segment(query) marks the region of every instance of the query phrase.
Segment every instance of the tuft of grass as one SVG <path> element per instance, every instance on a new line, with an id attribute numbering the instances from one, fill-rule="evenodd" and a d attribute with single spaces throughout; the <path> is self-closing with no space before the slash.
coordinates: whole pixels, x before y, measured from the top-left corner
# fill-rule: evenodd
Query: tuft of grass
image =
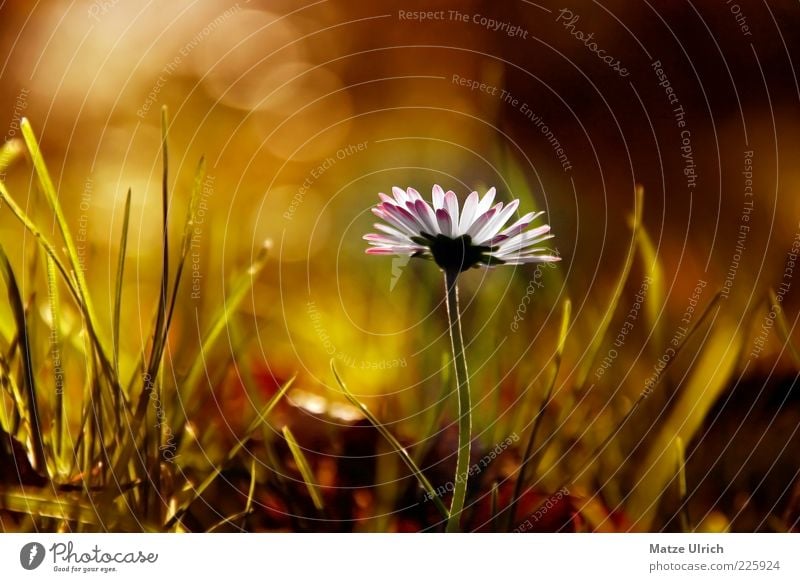
<path id="1" fill-rule="evenodd" d="M 0 244 L 0 274 L 7 288 L 8 300 L 11 307 L 17 331 L 17 346 L 20 352 L 24 393 L 24 398 L 18 394 L 18 401 L 25 412 L 23 416 L 28 426 L 28 433 L 33 445 L 34 467 L 37 471 L 46 471 L 47 467 L 41 422 L 41 417 L 37 400 L 37 388 L 27 318 L 27 314 L 13 270 L 3 247 Z"/>

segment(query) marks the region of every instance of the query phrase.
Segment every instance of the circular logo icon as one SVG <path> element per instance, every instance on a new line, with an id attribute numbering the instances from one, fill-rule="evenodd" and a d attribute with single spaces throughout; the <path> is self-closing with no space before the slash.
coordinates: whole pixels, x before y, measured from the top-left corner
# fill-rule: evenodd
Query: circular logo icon
<path id="1" fill-rule="evenodd" d="M 23 546 L 20 552 L 20 562 L 23 568 L 27 570 L 33 570 L 41 565 L 45 557 L 45 549 L 43 545 L 37 542 L 30 542 Z"/>

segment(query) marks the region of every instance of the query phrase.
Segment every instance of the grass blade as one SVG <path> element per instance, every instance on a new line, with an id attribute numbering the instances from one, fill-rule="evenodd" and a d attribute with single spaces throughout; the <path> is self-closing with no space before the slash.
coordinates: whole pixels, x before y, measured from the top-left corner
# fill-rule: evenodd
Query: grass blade
<path id="1" fill-rule="evenodd" d="M 34 462 L 34 468 L 40 472 L 46 472 L 47 468 L 43 442 L 39 411 L 37 400 L 37 393 L 30 341 L 25 310 L 17 283 L 9 260 L 2 245 L 0 245 L 0 274 L 6 285 L 10 305 L 16 325 L 24 378 L 25 400 L 29 425 L 29 435 L 33 446 Z"/>
<path id="2" fill-rule="evenodd" d="M 354 395 L 350 392 L 336 370 L 333 358 L 330 363 L 331 369 L 338 384 L 346 398 L 356 407 L 360 410 L 371 423 L 384 437 L 394 449 L 401 459 L 412 472 L 415 476 L 420 484 L 434 503 L 446 521 L 449 517 L 449 512 L 422 471 L 414 462 L 407 451 L 383 424 L 378 421 L 378 420 L 365 405 L 356 399 Z"/>
<path id="3" fill-rule="evenodd" d="M 113 320 L 113 360 L 115 372 L 119 377 L 119 354 L 120 348 L 119 344 L 121 315 L 121 303 L 123 284 L 124 269 L 127 252 L 127 246 L 130 214 L 131 196 L 132 192 L 130 188 L 127 193 L 125 203 L 123 215 L 123 221 L 117 265 L 117 269 L 115 281 L 115 294 Z"/>
<path id="4" fill-rule="evenodd" d="M 663 266 L 655 248 L 644 225 L 640 225 L 638 232 L 638 246 L 644 271 L 651 280 L 649 284 L 648 293 L 644 303 L 645 313 L 655 339 L 656 351 L 660 352 L 665 347 L 665 327 L 666 317 L 660 317 L 665 300 L 665 279 Z"/>
<path id="5" fill-rule="evenodd" d="M 644 190 L 641 186 L 637 184 L 635 199 L 634 213 L 631 219 L 632 236 L 623 267 L 605 312 L 593 336 L 584 365 L 580 369 L 576 381 L 575 386 L 577 393 L 585 387 L 585 382 L 603 344 L 612 319 L 629 277 L 635 254 L 643 207 Z"/>
<path id="6" fill-rule="evenodd" d="M 66 246 L 68 256 L 76 284 L 80 299 L 85 306 L 86 314 L 90 320 L 94 333 L 98 339 L 98 347 L 102 346 L 99 336 L 96 317 L 77 249 L 59 201 L 58 196 L 44 161 L 38 142 L 28 119 L 24 117 L 20 123 L 21 131 L 33 163 L 34 169 L 46 199 L 51 209 L 54 213 L 59 230 Z"/>
<path id="7" fill-rule="evenodd" d="M 676 473 L 678 489 L 678 495 L 680 506 L 680 522 L 682 532 L 687 533 L 691 532 L 690 517 L 689 519 L 687 492 L 688 492 L 685 468 L 686 468 L 685 451 L 682 438 L 679 435 L 675 440 L 675 445 L 677 468 Z"/>
<path id="8" fill-rule="evenodd" d="M 317 510 L 322 511 L 324 506 L 321 494 L 310 466 L 302 450 L 288 426 L 284 426 L 282 430 L 283 435 L 289 447 L 291 453 L 295 461 L 314 505 Z"/>
<path id="9" fill-rule="evenodd" d="M 181 245 L 181 254 L 177 265 L 175 279 L 167 319 L 167 326 L 170 326 L 174 312 L 180 283 L 185 263 L 191 244 L 195 218 L 206 170 L 204 157 L 201 157 L 195 175 L 194 182 L 186 217 L 184 224 L 184 230 Z"/>
<path id="10" fill-rule="evenodd" d="M 49 301 L 51 334 L 50 339 L 50 353 L 52 361 L 55 391 L 54 406 L 54 420 L 51 439 L 53 444 L 53 449 L 55 460 L 55 467 L 58 472 L 67 469 L 69 462 L 64 457 L 63 442 L 66 417 L 64 402 L 64 379 L 62 363 L 62 348 L 60 336 L 60 324 L 61 320 L 59 300 L 58 283 L 56 276 L 56 268 L 52 258 L 46 255 L 46 269 Z"/>

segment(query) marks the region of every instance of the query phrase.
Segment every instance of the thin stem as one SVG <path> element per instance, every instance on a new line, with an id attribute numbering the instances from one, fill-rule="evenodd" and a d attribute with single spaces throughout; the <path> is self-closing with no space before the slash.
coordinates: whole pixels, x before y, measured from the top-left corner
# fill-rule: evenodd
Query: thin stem
<path id="1" fill-rule="evenodd" d="M 472 424 L 471 417 L 471 403 L 469 381 L 461 325 L 458 297 L 457 279 L 458 275 L 458 270 L 445 270 L 445 277 L 449 329 L 455 367 L 455 374 L 458 390 L 459 440 L 454 490 L 446 532 L 459 532 L 460 519 L 466 495 L 468 472 L 469 467 Z"/>

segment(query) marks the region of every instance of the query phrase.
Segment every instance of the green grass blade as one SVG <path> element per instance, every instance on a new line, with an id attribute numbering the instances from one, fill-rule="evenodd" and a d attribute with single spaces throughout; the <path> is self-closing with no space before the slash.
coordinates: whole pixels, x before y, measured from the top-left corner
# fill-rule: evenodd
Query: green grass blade
<path id="1" fill-rule="evenodd" d="M 167 319 L 167 327 L 171 324 L 177 299 L 181 279 L 186 259 L 190 250 L 195 217 L 206 172 L 205 161 L 201 156 L 195 175 L 194 182 L 186 217 L 184 224 L 184 228 L 181 245 L 181 251 L 179 260 L 177 265 L 175 278 Z"/>
<path id="2" fill-rule="evenodd" d="M 660 316 L 665 300 L 665 292 L 666 286 L 663 266 L 655 248 L 644 225 L 640 225 L 638 232 L 638 246 L 644 271 L 651 280 L 648 289 L 644 305 L 645 314 L 650 327 L 653 331 L 653 336 L 655 340 L 656 351 L 660 352 L 664 348 L 666 338 L 665 327 L 666 317 Z"/>
<path id="3" fill-rule="evenodd" d="M 8 298 L 17 329 L 18 341 L 22 363 L 26 404 L 29 423 L 30 438 L 33 446 L 34 462 L 35 469 L 40 472 L 47 472 L 46 459 L 43 442 L 41 422 L 37 400 L 37 392 L 30 341 L 25 310 L 15 276 L 8 258 L 2 245 L 0 245 L 0 275 L 4 281 L 7 288 Z"/>
<path id="4" fill-rule="evenodd" d="M 182 518 L 194 502 L 201 497 L 207 489 L 222 472 L 227 465 L 235 458 L 263 423 L 294 382 L 295 378 L 291 377 L 268 402 L 248 427 L 244 435 L 228 453 L 225 460 L 219 464 L 215 468 L 201 483 L 193 492 L 193 495 L 178 508 L 175 513 L 167 522 L 165 527 L 168 531 Z"/>
<path id="5" fill-rule="evenodd" d="M 90 303 L 86 301 L 78 281 L 70 274 L 71 270 L 63 262 L 53 243 L 42 233 L 19 205 L 12 198 L 2 181 L 0 181 L 0 197 L 8 206 L 16 217 L 30 233 L 53 261 L 75 303 L 81 312 L 90 339 L 94 345 L 100 359 L 104 371 L 113 391 L 121 391 L 118 380 L 99 336 L 95 318 Z M 82 277 L 82 272 L 79 268 L 76 272 Z"/>
<path id="6" fill-rule="evenodd" d="M 89 293 L 76 245 L 70 231 L 51 178 L 32 128 L 28 119 L 24 117 L 20 123 L 21 131 L 33 163 L 35 172 L 38 178 L 46 199 L 51 209 L 54 213 L 59 230 L 66 246 L 68 256 L 80 298 L 85 305 L 87 315 L 91 322 L 94 332 L 98 337 L 98 345 L 102 346 L 99 336 L 99 331 L 91 297 Z"/>
<path id="7" fill-rule="evenodd" d="M 449 519 L 449 512 L 422 471 L 415 463 L 407 451 L 391 433 L 372 413 L 372 412 L 351 393 L 339 375 L 335 367 L 335 361 L 332 359 L 330 363 L 331 369 L 338 385 L 347 399 L 356 407 L 360 410 L 371 423 L 382 435 L 394 449 L 400 458 L 412 472 L 420 484 L 434 503 L 437 508 L 445 519 Z"/>
<path id="8" fill-rule="evenodd" d="M 301 475 L 314 505 L 317 510 L 322 511 L 324 506 L 319 486 L 316 482 L 310 466 L 302 450 L 288 426 L 284 426 L 282 432 Z"/>
<path id="9" fill-rule="evenodd" d="M 621 272 L 613 291 L 606 310 L 593 336 L 584 365 L 580 369 L 575 383 L 576 391 L 580 391 L 584 388 L 589 373 L 593 366 L 603 344 L 612 319 L 629 277 L 635 254 L 643 207 L 644 192 L 642 186 L 637 186 L 636 191 L 634 212 L 631 221 L 632 234 L 631 240 Z"/>
<path id="10" fill-rule="evenodd" d="M 69 462 L 64 455 L 63 444 L 66 415 L 64 400 L 64 375 L 62 363 L 62 345 L 60 335 L 60 326 L 61 320 L 58 281 L 56 275 L 56 268 L 52 258 L 46 255 L 46 268 L 51 325 L 50 352 L 53 368 L 53 375 L 55 391 L 54 402 L 54 419 L 51 438 L 55 460 L 55 467 L 58 472 L 67 469 Z"/>
<path id="11" fill-rule="evenodd" d="M 127 253 L 127 246 L 129 226 L 131 199 L 132 192 L 129 188 L 126 197 L 123 215 L 123 222 L 117 264 L 117 268 L 115 282 L 115 294 L 113 318 L 113 346 L 114 350 L 113 357 L 114 368 L 118 377 L 119 375 L 119 366 L 121 307 L 125 261 Z"/>

